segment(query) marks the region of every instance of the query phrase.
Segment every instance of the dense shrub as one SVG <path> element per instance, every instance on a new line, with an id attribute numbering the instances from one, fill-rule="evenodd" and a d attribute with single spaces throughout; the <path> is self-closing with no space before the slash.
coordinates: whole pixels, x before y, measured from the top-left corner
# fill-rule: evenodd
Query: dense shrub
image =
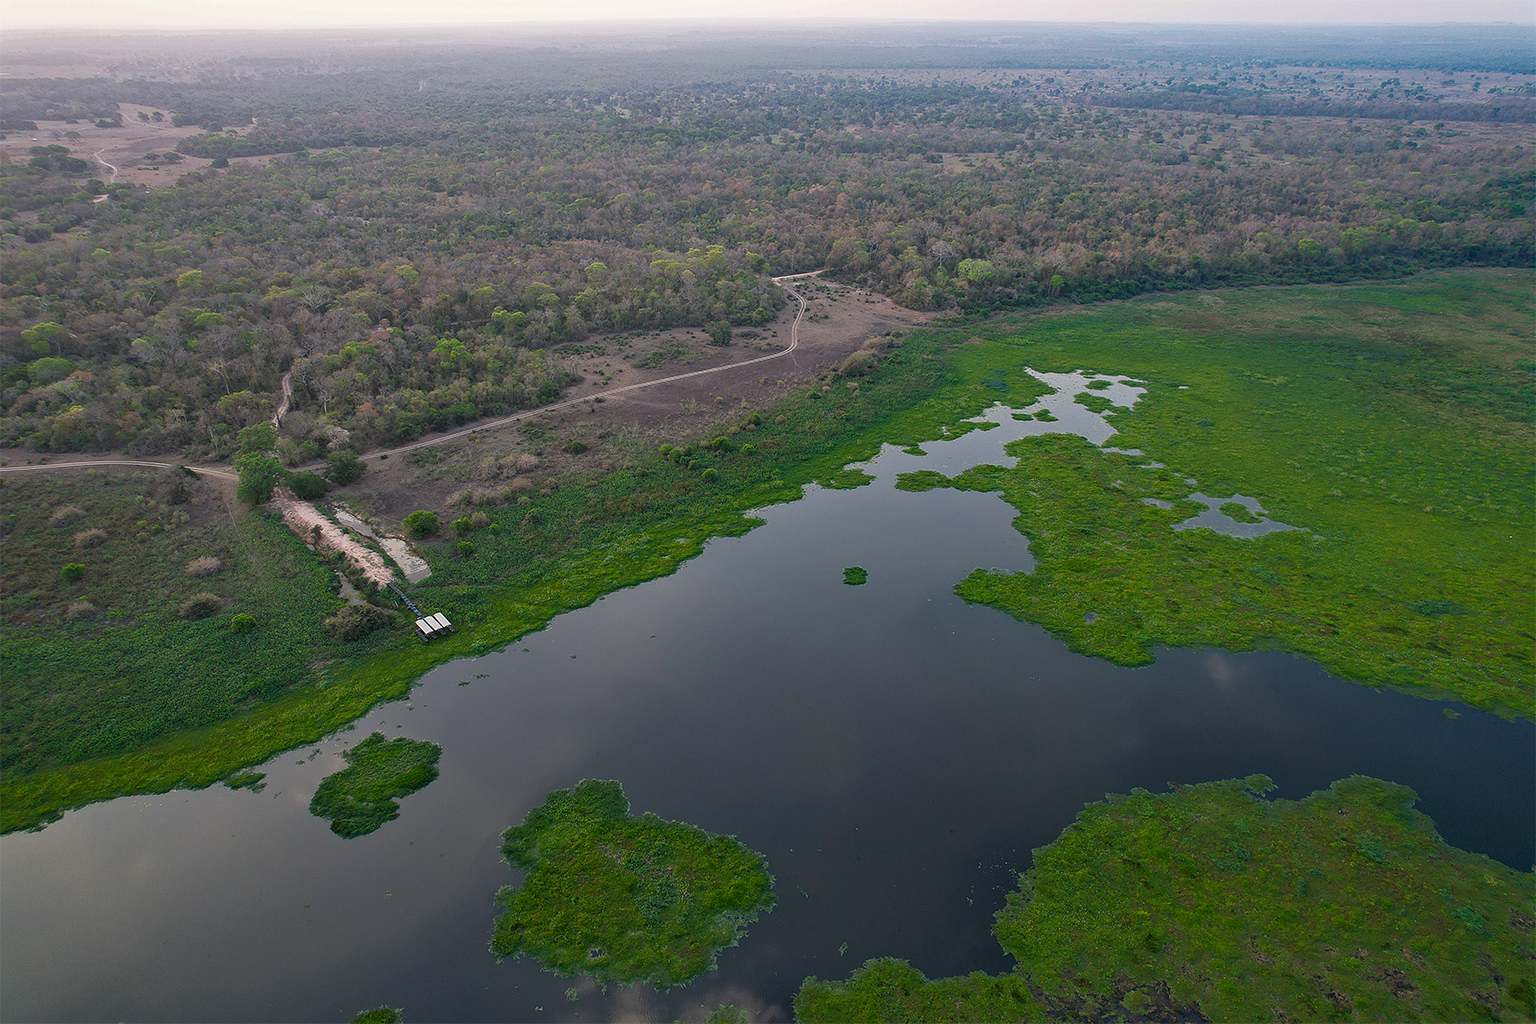
<path id="1" fill-rule="evenodd" d="M 376 631 L 390 627 L 396 617 L 393 613 L 371 605 L 348 604 L 334 615 L 324 620 L 323 625 L 326 632 L 333 638 L 344 641 L 358 640 Z"/>
<path id="2" fill-rule="evenodd" d="M 222 599 L 213 593 L 203 592 L 193 595 L 181 604 L 178 610 L 179 617 L 188 620 L 199 620 L 207 617 L 218 611 L 222 606 Z"/>
<path id="3" fill-rule="evenodd" d="M 331 483 L 325 477 L 313 472 L 301 472 L 293 475 L 289 481 L 289 487 L 297 497 L 303 500 L 312 501 L 322 497 L 331 490 Z"/>
<path id="4" fill-rule="evenodd" d="M 439 520 L 436 513 L 424 510 L 417 510 L 407 515 L 404 520 L 404 527 L 413 537 L 422 538 L 430 536 L 438 530 Z"/>
<path id="5" fill-rule="evenodd" d="M 256 619 L 251 615 L 244 613 L 240 613 L 233 616 L 230 623 L 230 631 L 238 635 L 247 633 L 256 628 Z"/>
<path id="6" fill-rule="evenodd" d="M 351 451 L 341 450 L 331 452 L 327 457 L 327 467 L 326 474 L 335 485 L 344 486 L 353 482 L 362 476 L 366 469 L 365 461 Z"/>

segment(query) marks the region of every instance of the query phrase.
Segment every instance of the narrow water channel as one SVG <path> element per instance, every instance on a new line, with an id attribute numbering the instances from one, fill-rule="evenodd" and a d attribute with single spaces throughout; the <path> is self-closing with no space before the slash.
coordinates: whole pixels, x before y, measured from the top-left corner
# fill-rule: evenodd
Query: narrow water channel
<path id="1" fill-rule="evenodd" d="M 804 976 L 843 977 L 870 955 L 904 956 L 930 976 L 1009 966 L 988 928 L 1030 849 L 1052 841 L 1086 803 L 1109 793 L 1267 772 L 1291 798 L 1356 772 L 1411 785 L 1449 842 L 1529 869 L 1536 846 L 1536 728 L 1344 681 L 1288 654 L 1161 651 L 1155 666 L 1131 671 L 1072 654 L 1040 629 L 955 598 L 952 587 L 976 567 L 1026 571 L 1032 562 L 1009 507 L 994 494 L 895 491 L 896 473 L 1003 461 L 1000 444 L 1035 427 L 1000 409 L 989 415 L 1000 427 L 925 447 L 926 457 L 887 448 L 867 468 L 876 482 L 848 492 L 813 489 L 800 501 L 762 511 L 767 524 L 740 538 L 718 540 L 673 576 L 612 595 L 497 654 L 440 666 L 404 701 L 385 706 L 335 739 L 273 759 L 263 793 L 222 789 L 123 799 L 73 812 L 42 832 L 0 838 L 0 1016 L 7 1020 L 342 1020 L 381 1002 L 404 1007 L 410 1020 L 698 1019 L 724 1000 L 779 1020 Z M 494 890 L 514 877 L 498 857 L 499 834 L 557 789 L 587 777 L 619 779 L 635 808 L 733 835 L 768 857 L 780 901 L 710 973 L 682 990 L 597 989 L 548 974 L 527 959 L 497 964 L 488 951 Z M 441 778 L 403 803 L 401 817 L 362 839 L 340 840 L 306 806 L 320 779 L 343 765 L 337 753 L 374 730 L 441 743 Z M 868 569 L 866 586 L 843 585 L 843 567 Z"/>

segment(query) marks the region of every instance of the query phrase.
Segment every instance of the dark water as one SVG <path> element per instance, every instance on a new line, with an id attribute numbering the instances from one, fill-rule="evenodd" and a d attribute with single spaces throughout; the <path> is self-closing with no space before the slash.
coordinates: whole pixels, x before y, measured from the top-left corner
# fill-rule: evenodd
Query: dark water
<path id="1" fill-rule="evenodd" d="M 7 1020 L 341 1020 L 381 1002 L 404 1007 L 412 1021 L 697 1018 L 724 1000 L 781 1019 L 804 976 L 842 977 L 871 955 L 904 956 L 931 976 L 1009 966 L 988 929 L 1017 868 L 1104 793 L 1267 772 L 1291 798 L 1357 772 L 1412 785 L 1449 842 L 1528 869 L 1536 842 L 1536 729 L 1465 709 L 1452 721 L 1439 704 L 1340 682 L 1304 660 L 1272 653 L 1161 652 L 1155 667 L 1131 671 L 1073 655 L 1041 630 L 954 598 L 952 586 L 974 567 L 1028 568 L 1031 560 L 1010 508 L 994 495 L 894 491 L 895 472 L 995 461 L 1005 428 L 930 447 L 927 460 L 887 450 L 874 466 L 877 483 L 766 510 L 767 525 L 742 538 L 717 541 L 673 577 L 613 595 L 501 653 L 433 671 L 407 702 L 385 706 L 351 732 L 273 761 L 264 793 L 212 790 L 119 800 L 72 813 L 43 832 L 0 839 L 0 1016 Z M 514 879 L 498 856 L 498 835 L 554 790 L 588 777 L 620 779 L 635 807 L 736 836 L 768 856 L 780 903 L 720 958 L 720 969 L 675 992 L 595 988 L 546 974 L 528 959 L 497 964 L 488 951 L 494 889 Z M 374 729 L 442 744 L 441 779 L 403 803 L 401 818 L 364 839 L 340 840 L 305 809 L 319 780 L 342 765 L 336 754 Z M 842 585 L 843 566 L 868 568 L 867 586 Z"/>

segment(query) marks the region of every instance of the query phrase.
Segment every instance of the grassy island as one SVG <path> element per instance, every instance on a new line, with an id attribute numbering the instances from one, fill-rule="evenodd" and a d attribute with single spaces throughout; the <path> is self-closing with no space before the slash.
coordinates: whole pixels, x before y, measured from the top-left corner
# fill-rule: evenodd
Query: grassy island
<path id="1" fill-rule="evenodd" d="M 528 955 L 562 976 L 588 975 L 601 983 L 645 981 L 660 988 L 683 984 L 714 967 L 718 951 L 737 942 L 748 924 L 774 905 L 773 881 L 762 856 L 733 839 L 649 814 L 635 816 L 618 782 L 585 780 L 570 790 L 554 791 L 523 823 L 504 832 L 503 854 L 510 867 L 527 873 L 522 885 L 503 887 L 494 902 L 504 911 L 497 919 L 491 948 L 498 958 Z"/>
<path id="2" fill-rule="evenodd" d="M 376 732 L 343 754 L 349 767 L 326 777 L 318 787 L 310 803 L 310 813 L 330 820 L 332 832 L 347 838 L 369 834 L 398 816 L 399 806 L 396 801 L 421 789 L 437 778 L 441 747 L 432 743 L 404 738 L 388 739 Z"/>
<path id="3" fill-rule="evenodd" d="M 1055 843 L 1035 851 L 1034 863 L 996 916 L 994 935 L 1018 964 L 1010 973 L 929 980 L 902 960 L 870 960 L 845 983 L 807 979 L 795 1001 L 801 1021 L 1204 1020 L 1530 1020 L 1535 1010 L 1530 970 L 1536 877 L 1446 845 L 1407 788 L 1363 777 L 1349 778 L 1299 801 L 1261 799 L 1272 782 L 1256 776 L 1153 794 L 1142 790 L 1089 805 Z"/>

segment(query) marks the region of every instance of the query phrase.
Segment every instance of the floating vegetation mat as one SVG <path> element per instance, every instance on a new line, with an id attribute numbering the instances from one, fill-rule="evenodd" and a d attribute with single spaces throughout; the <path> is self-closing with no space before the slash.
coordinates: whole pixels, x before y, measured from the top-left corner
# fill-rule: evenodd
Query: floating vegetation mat
<path id="1" fill-rule="evenodd" d="M 1531 1020 L 1536 1007 L 1531 979 L 1534 876 L 1447 845 L 1406 787 L 1357 776 L 1298 801 L 1260 799 L 1272 780 L 1253 778 L 1177 788 L 1171 794 L 1132 793 L 1089 805 L 1055 843 L 1034 852 L 1034 864 L 996 916 L 994 933 L 1018 966 L 1007 974 L 928 980 L 903 960 L 871 960 L 845 983 L 807 979 L 794 1002 L 799 1021 L 904 1020 Z"/>
<path id="2" fill-rule="evenodd" d="M 499 958 L 529 955 L 562 976 L 587 975 L 602 983 L 647 981 L 660 989 L 683 984 L 714 967 L 719 950 L 735 944 L 758 913 L 774 906 L 773 881 L 763 856 L 732 839 L 648 813 L 634 817 L 619 782 L 585 780 L 572 789 L 553 792 L 524 822 L 504 832 L 503 856 L 513 869 L 528 872 L 521 887 L 502 887 L 494 901 L 504 912 L 497 919 L 490 950 Z"/>
<path id="3" fill-rule="evenodd" d="M 404 738 L 388 739 L 377 731 L 342 755 L 350 766 L 322 780 L 310 804 L 311 813 L 331 820 L 331 830 L 342 837 L 351 838 L 371 833 L 398 816 L 399 806 L 396 800 L 420 790 L 438 777 L 437 763 L 442 749 L 436 744 Z"/>
<path id="4" fill-rule="evenodd" d="M 844 584 L 854 586 L 866 584 L 868 577 L 868 571 L 862 567 L 856 566 L 848 567 L 843 570 L 843 580 Z"/>

